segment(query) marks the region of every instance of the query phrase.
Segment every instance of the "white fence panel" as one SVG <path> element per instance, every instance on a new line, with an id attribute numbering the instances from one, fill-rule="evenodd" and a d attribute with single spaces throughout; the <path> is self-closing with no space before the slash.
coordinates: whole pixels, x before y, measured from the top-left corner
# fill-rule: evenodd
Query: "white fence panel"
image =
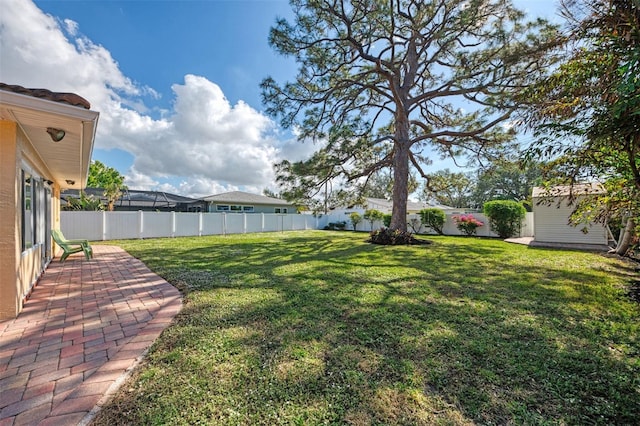
<path id="1" fill-rule="evenodd" d="M 273 232 L 281 230 L 280 225 L 280 220 L 279 215 L 273 215 L 265 215 L 264 222 L 264 231 L 267 232 Z"/>
<path id="2" fill-rule="evenodd" d="M 232 213 L 234 214 L 225 214 L 225 226 L 226 224 L 225 231 L 226 234 L 239 234 L 244 233 L 244 214 Z"/>
<path id="3" fill-rule="evenodd" d="M 63 211 L 61 215 L 61 228 L 66 237 L 70 239 L 85 238 L 96 241 L 101 240 L 187 236 L 216 235 L 313 229 L 321 229 L 331 222 L 343 221 L 345 218 L 326 215 L 317 218 L 311 215 L 224 213 L 185 213 L 163 212 L 73 212 Z M 498 236 L 490 228 L 488 219 L 482 213 L 472 213 L 472 215 L 485 224 L 477 229 L 476 235 L 494 237 Z M 410 231 L 427 234 L 435 233 L 421 224 L 418 215 L 408 215 L 408 227 Z M 533 213 L 527 213 L 521 227 L 519 237 L 532 237 L 534 233 Z M 447 214 L 443 230 L 445 235 L 461 235 L 455 224 L 452 214 Z M 360 231 L 371 231 L 371 222 L 363 220 L 356 228 Z M 378 229 L 384 225 L 380 220 L 373 223 L 373 229 Z M 351 223 L 347 221 L 346 229 L 352 229 Z"/>
<path id="4" fill-rule="evenodd" d="M 534 212 L 527 212 L 521 226 L 520 237 L 534 237 L 535 233 L 534 220 Z"/>
<path id="5" fill-rule="evenodd" d="M 346 224 L 345 229 L 349 230 L 353 230 L 352 224 L 348 215 L 340 214 L 329 213 L 318 218 L 317 223 L 317 229 L 322 229 L 330 223 L 345 222 Z M 359 231 L 365 231 L 369 232 L 384 227 L 383 221 L 374 221 L 372 228 L 370 221 L 366 220 L 362 217 L 362 221 L 357 225 L 356 229 Z"/>
<path id="6" fill-rule="evenodd" d="M 109 212 L 104 214 L 105 221 L 104 230 L 105 228 L 104 239 L 108 240 L 136 238 L 139 237 L 140 232 L 139 219 L 139 212 Z"/>
<path id="7" fill-rule="evenodd" d="M 292 230 L 301 230 L 318 229 L 318 221 L 314 216 L 305 214 L 299 215 L 292 215 Z"/>
<path id="8" fill-rule="evenodd" d="M 224 234 L 224 214 L 205 213 L 201 214 L 202 220 L 202 235 L 220 235 Z"/>
<path id="9" fill-rule="evenodd" d="M 483 225 L 477 228 L 475 235 L 485 237 L 498 237 L 490 228 L 489 220 L 484 214 L 480 213 L 466 213 L 470 214 L 479 221 L 483 223 Z M 459 216 L 462 214 L 446 214 L 446 219 L 445 224 L 443 228 L 443 233 L 446 235 L 466 235 L 458 229 L 454 220 L 454 216 Z"/>
<path id="10" fill-rule="evenodd" d="M 346 229 L 352 230 L 353 228 L 348 216 L 341 214 L 330 214 L 321 216 L 318 221 L 318 229 L 322 229 L 330 223 L 342 222 L 346 222 Z M 421 223 L 419 214 L 411 214 L 407 216 L 408 230 L 415 233 L 432 234 L 436 233 L 432 230 Z M 497 234 L 490 229 L 489 220 L 483 213 L 470 213 L 477 219 L 483 223 L 483 226 L 477 228 L 476 235 L 486 237 L 497 237 Z M 533 212 L 527 212 L 522 222 L 520 232 L 518 236 L 525 237 L 532 237 L 534 234 Z M 444 235 L 463 235 L 463 233 L 457 229 L 453 216 L 460 215 L 459 213 L 446 214 L 445 224 L 443 228 Z M 372 229 L 370 222 L 363 219 L 357 226 L 357 231 L 371 231 Z M 378 229 L 384 226 L 383 221 L 378 221 L 374 223 L 373 229 Z M 419 221 L 412 226 L 412 219 Z"/>
<path id="11" fill-rule="evenodd" d="M 491 230 L 490 222 L 488 217 L 481 213 L 473 213 L 473 216 L 478 220 L 484 224 L 476 229 L 476 236 L 489 237 L 497 237 L 498 235 Z"/>
<path id="12" fill-rule="evenodd" d="M 264 214 L 243 214 L 245 217 L 245 232 L 249 233 L 262 232 L 263 226 L 262 227 L 263 222 Z"/>
<path id="13" fill-rule="evenodd" d="M 141 231 L 138 238 L 147 238 L 170 237 L 172 236 L 172 213 L 168 212 L 138 212 L 140 217 L 140 227 Z"/>
<path id="14" fill-rule="evenodd" d="M 63 211 L 60 216 L 60 224 L 62 232 L 67 239 L 79 239 L 100 240 L 104 240 L 103 229 L 103 218 L 104 212 L 96 211 L 82 212 L 84 211 Z"/>
<path id="15" fill-rule="evenodd" d="M 174 224 L 174 229 L 173 236 L 179 237 L 186 236 L 200 236 L 200 213 L 172 213 L 171 212 Z"/>
<path id="16" fill-rule="evenodd" d="M 283 215 L 281 216 L 282 220 L 282 226 L 280 230 L 282 231 L 293 230 L 293 224 L 292 215 Z"/>
<path id="17" fill-rule="evenodd" d="M 327 215 L 319 215 L 317 219 L 317 228 L 319 229 L 323 229 L 329 222 L 329 216 Z"/>

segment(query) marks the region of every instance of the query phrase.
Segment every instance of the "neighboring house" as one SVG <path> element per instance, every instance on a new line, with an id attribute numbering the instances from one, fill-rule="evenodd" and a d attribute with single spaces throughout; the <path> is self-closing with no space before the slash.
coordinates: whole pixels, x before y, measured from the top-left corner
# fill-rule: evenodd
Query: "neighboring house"
<path id="1" fill-rule="evenodd" d="M 166 212 L 170 211 L 181 212 L 198 212 L 207 211 L 207 204 L 205 201 L 159 191 L 155 191 L 133 190 L 127 189 L 122 191 L 122 195 L 114 204 L 114 211 L 161 211 Z M 107 199 L 104 195 L 104 190 L 100 188 L 86 188 L 84 191 L 86 195 L 101 199 L 103 205 L 107 205 Z M 80 191 L 76 190 L 66 190 L 61 193 L 61 201 L 66 202 L 72 198 L 78 199 Z"/>
<path id="2" fill-rule="evenodd" d="M 218 213 L 269 213 L 292 214 L 297 213 L 296 206 L 284 200 L 265 196 L 238 191 L 233 191 L 203 198 L 208 204 L 208 211 Z"/>
<path id="3" fill-rule="evenodd" d="M 573 189 L 569 186 L 558 186 L 547 189 L 539 187 L 535 187 L 532 194 L 535 232 L 534 243 L 545 244 L 591 245 L 595 248 L 604 248 L 608 244 L 609 236 L 607 225 L 597 223 L 581 224 L 575 227 L 568 224 L 569 218 L 575 207 L 575 203 L 591 195 L 604 193 L 605 189 L 598 183 L 573 185 Z M 569 205 L 571 194 L 575 197 L 574 203 Z"/>
<path id="4" fill-rule="evenodd" d="M 0 320 L 17 317 L 36 282 L 52 258 L 55 252 L 50 234 L 51 229 L 60 227 L 60 191 L 65 188 L 81 189 L 86 182 L 99 114 L 91 110 L 88 101 L 72 93 L 57 93 L 42 89 L 30 89 L 0 83 Z"/>

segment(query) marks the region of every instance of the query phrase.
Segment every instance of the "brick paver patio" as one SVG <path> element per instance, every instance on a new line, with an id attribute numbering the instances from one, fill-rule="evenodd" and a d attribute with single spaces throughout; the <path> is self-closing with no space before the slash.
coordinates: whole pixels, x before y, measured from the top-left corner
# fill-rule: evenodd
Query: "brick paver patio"
<path id="1" fill-rule="evenodd" d="M 143 357 L 152 343 L 171 322 L 182 306 L 181 296 L 177 289 L 149 270 L 144 264 L 116 246 L 94 245 L 95 258 L 87 262 L 82 253 L 71 256 L 63 265 L 56 258 L 50 264 L 18 318 L 0 323 L 0 425 L 70 425 L 87 424 Z"/>

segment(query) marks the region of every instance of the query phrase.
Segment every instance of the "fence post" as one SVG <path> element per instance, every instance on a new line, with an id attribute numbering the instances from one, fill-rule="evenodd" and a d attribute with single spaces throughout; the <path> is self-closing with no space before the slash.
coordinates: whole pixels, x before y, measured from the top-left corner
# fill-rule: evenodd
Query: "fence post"
<path id="1" fill-rule="evenodd" d="M 245 213 L 243 213 L 243 234 L 246 234 L 247 232 L 247 214 Z"/>
<path id="2" fill-rule="evenodd" d="M 101 215 L 102 223 L 102 240 L 105 241 L 107 236 L 106 216 L 106 211 L 103 210 Z"/>
<path id="3" fill-rule="evenodd" d="M 176 224 L 175 211 L 172 211 L 171 214 L 171 236 L 172 238 L 175 237 L 176 228 Z"/>
<path id="4" fill-rule="evenodd" d="M 223 236 L 226 236 L 227 227 L 226 222 L 226 213 L 223 212 L 222 214 L 222 218 L 223 222 L 222 225 Z"/>
<path id="5" fill-rule="evenodd" d="M 143 239 L 144 231 L 144 214 L 142 210 L 138 210 L 138 237 L 139 239 Z"/>
<path id="6" fill-rule="evenodd" d="M 264 232 L 265 228 L 265 216 L 263 211 L 261 214 L 261 232 Z"/>
<path id="7" fill-rule="evenodd" d="M 201 212 L 199 212 L 198 223 L 198 236 L 201 237 L 203 232 L 203 213 Z"/>

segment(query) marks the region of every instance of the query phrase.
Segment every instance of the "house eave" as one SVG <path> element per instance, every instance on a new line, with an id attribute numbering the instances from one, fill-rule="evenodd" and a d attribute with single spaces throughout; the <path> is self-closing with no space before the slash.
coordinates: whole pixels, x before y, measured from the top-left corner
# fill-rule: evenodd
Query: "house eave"
<path id="1" fill-rule="evenodd" d="M 80 189 L 85 186 L 96 133 L 99 113 L 95 111 L 72 105 L 4 90 L 0 90 L 0 119 L 12 121 L 18 125 L 37 153 L 47 166 L 51 178 L 62 188 Z M 53 142 L 46 131 L 48 127 L 63 129 L 67 135 L 59 142 Z"/>

